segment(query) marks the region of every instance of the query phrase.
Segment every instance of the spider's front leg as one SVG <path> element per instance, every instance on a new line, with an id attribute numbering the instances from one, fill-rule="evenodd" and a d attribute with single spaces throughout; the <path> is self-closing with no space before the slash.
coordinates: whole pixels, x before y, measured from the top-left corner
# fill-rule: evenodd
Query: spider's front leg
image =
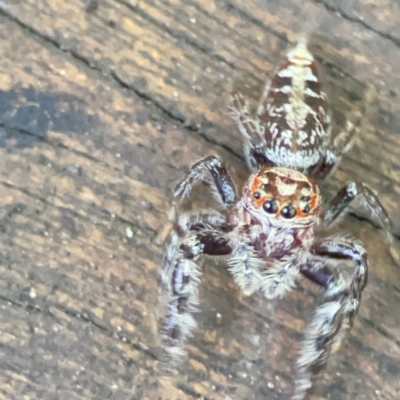
<path id="1" fill-rule="evenodd" d="M 160 271 L 161 280 L 160 285 L 160 304 L 162 308 L 162 344 L 175 361 L 183 352 L 183 345 L 187 338 L 191 336 L 196 324 L 191 314 L 197 310 L 198 300 L 198 286 L 200 281 L 201 271 L 195 260 L 202 255 L 220 256 L 230 254 L 231 248 L 225 234 L 229 229 L 225 217 L 215 211 L 207 214 L 184 214 L 178 218 L 168 244 Z"/>
<path id="2" fill-rule="evenodd" d="M 210 186 L 214 197 L 225 208 L 231 207 L 236 201 L 236 190 L 234 184 L 221 160 L 215 156 L 210 156 L 196 162 L 190 169 L 189 173 L 185 177 L 177 186 L 174 192 L 175 203 L 181 202 L 184 198 L 188 196 L 193 187 L 202 182 Z"/>
<path id="3" fill-rule="evenodd" d="M 195 260 L 202 255 L 216 256 L 227 255 L 232 252 L 231 246 L 226 233 L 231 230 L 225 216 L 215 211 L 207 213 L 186 213 L 175 219 L 174 228 L 170 236 L 160 271 L 161 278 L 160 291 L 160 303 L 163 308 L 162 313 L 162 336 L 163 344 L 172 356 L 183 352 L 182 348 L 186 339 L 190 337 L 195 326 L 195 322 L 191 314 L 196 311 L 198 300 L 198 288 L 201 272 Z M 236 203 L 236 192 L 235 187 L 222 161 L 217 156 L 210 156 L 195 163 L 185 177 L 177 186 L 174 193 L 175 199 L 175 206 L 185 198 L 196 185 L 202 182 L 210 186 L 214 196 L 225 209 L 229 208 Z"/>
<path id="4" fill-rule="evenodd" d="M 353 325 L 354 318 L 357 312 L 362 292 L 367 282 L 368 274 L 368 265 L 366 251 L 360 242 L 341 237 L 332 237 L 315 244 L 311 248 L 312 256 L 307 263 L 300 268 L 301 274 L 325 289 L 325 302 L 316 311 L 310 326 L 308 327 L 297 364 L 297 374 L 295 394 L 291 400 L 300 400 L 309 399 L 313 391 L 313 384 L 326 366 L 329 355 L 334 348 L 339 345 L 345 334 Z M 350 282 L 345 279 L 338 269 L 330 265 L 334 259 L 352 260 L 356 267 Z"/>

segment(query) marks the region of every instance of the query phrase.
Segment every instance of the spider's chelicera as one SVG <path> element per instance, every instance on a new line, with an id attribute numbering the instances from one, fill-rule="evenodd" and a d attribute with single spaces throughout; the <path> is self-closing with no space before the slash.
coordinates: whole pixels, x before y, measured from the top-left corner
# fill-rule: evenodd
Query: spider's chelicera
<path id="1" fill-rule="evenodd" d="M 202 274 L 196 260 L 201 256 L 223 256 L 236 283 L 247 296 L 259 290 L 269 299 L 281 297 L 293 288 L 298 278 L 305 277 L 324 289 L 324 302 L 317 309 L 305 334 L 296 368 L 297 374 L 293 399 L 300 400 L 308 398 L 312 392 L 314 382 L 324 369 L 331 350 L 339 344 L 347 330 L 351 327 L 359 306 L 361 294 L 367 282 L 368 269 L 367 254 L 361 242 L 340 234 L 327 237 L 316 237 L 315 227 L 319 224 L 332 225 L 357 196 L 361 204 L 382 227 L 390 241 L 391 233 L 390 220 L 375 193 L 362 183 L 350 182 L 321 210 L 321 197 L 318 186 L 314 180 L 326 177 L 332 170 L 343 153 L 347 151 L 358 129 L 357 124 L 348 123 L 345 130 L 331 138 L 331 126 L 325 94 L 322 90 L 315 61 L 303 40 L 287 55 L 279 70 L 265 90 L 256 112 L 252 115 L 246 101 L 238 94 L 232 98 L 231 113 L 243 137 L 246 160 L 252 173 L 244 186 L 241 197 L 237 196 L 234 184 L 220 159 L 216 156 L 207 157 L 195 163 L 175 191 L 176 204 L 186 197 L 194 186 L 202 182 L 207 183 L 223 210 L 200 210 L 178 215 L 165 253 L 161 270 L 161 305 L 165 307 L 162 324 L 162 341 L 173 358 L 183 353 L 184 344 L 196 326 L 192 314 L 198 306 L 198 287 Z M 347 260 L 353 263 L 354 271 L 348 278 L 338 267 L 338 260 Z"/>

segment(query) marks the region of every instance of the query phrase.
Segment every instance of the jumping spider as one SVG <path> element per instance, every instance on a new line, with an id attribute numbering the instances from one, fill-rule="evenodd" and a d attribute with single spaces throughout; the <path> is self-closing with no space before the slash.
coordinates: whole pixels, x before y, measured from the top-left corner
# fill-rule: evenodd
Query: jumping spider
<path id="1" fill-rule="evenodd" d="M 296 368 L 295 400 L 308 399 L 313 390 L 314 382 L 324 369 L 330 353 L 340 342 L 353 323 L 368 276 L 368 264 L 366 250 L 361 242 L 339 234 L 328 237 L 316 237 L 315 228 L 320 224 L 331 226 L 357 196 L 360 203 L 384 229 L 389 238 L 391 234 L 390 221 L 376 194 L 362 183 L 350 182 L 327 204 L 326 211 L 322 213 L 322 201 L 318 186 L 313 179 L 326 177 L 349 146 L 358 129 L 355 124 L 348 123 L 344 131 L 331 138 L 331 126 L 326 97 L 320 84 L 316 63 L 303 40 L 291 50 L 263 94 L 256 113 L 252 115 L 247 104 L 240 95 L 234 95 L 231 105 L 231 113 L 243 137 L 246 160 L 252 172 L 244 187 L 241 197 L 237 197 L 235 187 L 221 160 L 215 156 L 204 158 L 193 165 L 187 175 L 178 185 L 174 193 L 177 204 L 186 197 L 194 186 L 202 182 L 207 184 L 224 211 L 202 210 L 183 214 L 177 217 L 161 267 L 161 303 L 164 307 L 162 341 L 173 358 L 182 353 L 185 341 L 191 336 L 196 324 L 192 316 L 198 305 L 198 288 L 201 278 L 201 271 L 195 261 L 201 256 L 223 256 L 236 283 L 247 296 L 259 290 L 269 299 L 282 297 L 293 288 L 297 279 L 305 277 L 324 289 L 324 303 L 317 308 L 312 321 L 305 334 Z M 337 267 L 346 260 L 355 266 L 350 279 Z"/>

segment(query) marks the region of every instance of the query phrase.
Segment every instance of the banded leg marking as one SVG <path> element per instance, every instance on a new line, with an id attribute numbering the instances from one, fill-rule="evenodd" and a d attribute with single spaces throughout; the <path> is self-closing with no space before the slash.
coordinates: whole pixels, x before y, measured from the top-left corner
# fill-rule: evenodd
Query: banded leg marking
<path id="1" fill-rule="evenodd" d="M 344 238 L 336 238 L 332 240 L 327 239 L 312 246 L 312 252 L 316 257 L 301 267 L 300 271 L 306 277 L 325 289 L 325 301 L 316 311 L 312 321 L 306 332 L 297 363 L 297 375 L 295 393 L 291 400 L 305 400 L 313 393 L 313 384 L 325 368 L 331 351 L 338 346 L 348 330 L 352 327 L 355 316 L 358 310 L 362 292 L 367 282 L 368 276 L 368 265 L 366 252 L 361 243 Z M 356 267 L 351 282 L 347 282 L 338 270 L 329 265 L 329 259 L 345 259 L 354 261 Z"/>
<path id="2" fill-rule="evenodd" d="M 176 223 L 175 229 L 170 238 L 170 242 L 164 257 L 163 264 L 160 271 L 161 278 L 160 287 L 160 303 L 162 307 L 162 342 L 169 354 L 175 360 L 184 353 L 183 346 L 187 338 L 191 336 L 196 324 L 192 314 L 197 311 L 198 300 L 198 286 L 201 280 L 201 273 L 200 268 L 195 261 L 201 254 L 217 256 L 230 254 L 231 250 L 225 232 L 225 219 L 218 214 L 198 215 L 183 215 Z"/>

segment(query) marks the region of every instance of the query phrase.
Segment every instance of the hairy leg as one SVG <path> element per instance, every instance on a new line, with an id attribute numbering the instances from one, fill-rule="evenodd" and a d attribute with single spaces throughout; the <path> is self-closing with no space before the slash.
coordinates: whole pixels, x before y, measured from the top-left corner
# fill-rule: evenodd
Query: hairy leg
<path id="1" fill-rule="evenodd" d="M 331 351 L 339 344 L 348 330 L 352 327 L 355 316 L 358 310 L 362 292 L 367 282 L 368 274 L 368 265 L 366 251 L 361 243 L 345 238 L 336 236 L 317 243 L 312 247 L 311 251 L 314 257 L 299 269 L 304 276 L 325 289 L 325 301 L 316 311 L 312 321 L 306 332 L 297 364 L 297 375 L 295 393 L 291 400 L 302 400 L 307 399 L 312 395 L 314 382 L 325 368 Z M 352 260 L 356 267 L 349 283 L 337 269 L 330 265 L 333 259 Z"/>
<path id="2" fill-rule="evenodd" d="M 248 166 L 253 172 L 263 167 L 275 165 L 265 156 L 267 147 L 265 126 L 260 122 L 259 118 L 252 115 L 247 101 L 239 93 L 232 96 L 230 107 L 230 113 L 234 121 L 238 127 L 244 141 L 244 153 Z"/>
<path id="3" fill-rule="evenodd" d="M 350 182 L 342 188 L 328 204 L 328 208 L 325 212 L 323 218 L 327 226 L 333 225 L 344 212 L 348 210 L 350 205 L 356 198 L 360 200 L 360 208 L 364 211 L 368 213 L 369 218 L 372 223 L 377 225 L 383 229 L 385 241 L 389 244 L 391 244 L 393 240 L 390 217 L 381 203 L 377 194 L 374 193 L 369 187 L 362 183 L 356 182 Z"/>
<path id="4" fill-rule="evenodd" d="M 201 255 L 226 255 L 231 252 L 225 231 L 227 227 L 225 219 L 219 213 L 197 214 L 184 214 L 176 222 L 168 244 L 160 271 L 160 305 L 162 309 L 162 342 L 168 352 L 175 361 L 183 351 L 183 345 L 187 338 L 191 336 L 196 324 L 191 314 L 196 311 L 198 302 L 198 287 L 201 277 L 201 271 L 195 260 Z"/>
<path id="5" fill-rule="evenodd" d="M 184 198 L 188 196 L 193 187 L 199 183 L 203 182 L 210 186 L 214 197 L 225 208 L 232 206 L 236 201 L 236 189 L 225 167 L 220 159 L 215 156 L 210 156 L 196 162 L 190 169 L 189 173 L 186 176 L 177 186 L 174 193 L 175 203 L 181 202 Z"/>
<path id="6" fill-rule="evenodd" d="M 314 166 L 310 167 L 306 174 L 307 175 L 316 179 L 323 179 L 333 172 L 334 168 L 338 165 L 343 154 L 345 154 L 351 147 L 355 138 L 358 134 L 360 130 L 361 120 L 361 113 L 356 113 L 355 122 L 347 121 L 345 129 L 335 137 L 332 145 L 327 150 L 320 161 Z"/>

